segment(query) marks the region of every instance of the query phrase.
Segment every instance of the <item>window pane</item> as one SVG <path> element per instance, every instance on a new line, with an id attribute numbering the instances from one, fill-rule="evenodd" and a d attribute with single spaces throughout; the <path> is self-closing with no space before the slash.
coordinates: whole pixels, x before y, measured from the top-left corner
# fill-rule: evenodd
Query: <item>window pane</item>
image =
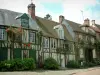
<path id="1" fill-rule="evenodd" d="M 43 41 L 45 49 L 46 48 L 50 47 L 49 46 L 49 39 L 44 37 L 44 41 Z"/>
<path id="2" fill-rule="evenodd" d="M 4 29 L 0 29 L 0 40 L 3 40 L 4 38 Z"/>
<path id="3" fill-rule="evenodd" d="M 25 30 L 23 30 L 23 34 L 22 39 L 23 37 L 23 42 L 27 42 L 27 31 Z"/>
<path id="4" fill-rule="evenodd" d="M 30 32 L 30 42 L 35 42 L 35 33 L 34 32 Z"/>

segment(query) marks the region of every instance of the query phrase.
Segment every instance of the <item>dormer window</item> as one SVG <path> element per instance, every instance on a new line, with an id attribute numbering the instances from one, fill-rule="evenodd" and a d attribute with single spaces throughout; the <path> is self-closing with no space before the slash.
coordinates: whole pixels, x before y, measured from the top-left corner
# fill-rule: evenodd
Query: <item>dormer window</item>
<path id="1" fill-rule="evenodd" d="M 63 30 L 59 30 L 59 35 L 60 39 L 64 39 L 64 31 Z"/>
<path id="2" fill-rule="evenodd" d="M 64 39 L 64 30 L 62 25 L 58 25 L 54 27 L 54 28 L 58 35 L 60 39 Z"/>
<path id="3" fill-rule="evenodd" d="M 19 19 L 21 23 L 21 26 L 27 28 L 29 27 L 29 18 L 27 14 L 25 12 L 24 14 L 20 14 L 22 15 L 16 17 L 16 19 Z"/>

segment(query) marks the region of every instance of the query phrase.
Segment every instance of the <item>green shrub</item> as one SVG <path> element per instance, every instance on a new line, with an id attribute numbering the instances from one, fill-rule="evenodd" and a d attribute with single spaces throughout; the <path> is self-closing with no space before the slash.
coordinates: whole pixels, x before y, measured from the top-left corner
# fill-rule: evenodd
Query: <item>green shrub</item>
<path id="1" fill-rule="evenodd" d="M 30 58 L 26 59 L 23 59 L 24 66 L 24 70 L 31 70 L 36 68 L 36 65 L 34 60 Z"/>
<path id="2" fill-rule="evenodd" d="M 96 64 L 92 62 L 89 62 L 89 65 L 87 66 L 92 67 L 96 65 Z"/>
<path id="3" fill-rule="evenodd" d="M 96 66 L 96 64 L 92 62 L 84 62 L 83 65 L 85 67 L 91 67 Z"/>
<path id="4" fill-rule="evenodd" d="M 23 65 L 24 67 L 24 63 L 23 60 L 19 59 L 15 59 L 11 61 L 13 62 L 11 64 L 13 65 L 11 65 L 14 71 L 15 69 L 15 71 L 18 70 L 16 71 L 24 70 Z"/>
<path id="5" fill-rule="evenodd" d="M 67 63 L 67 67 L 70 68 L 80 68 L 80 65 L 77 61 L 71 60 Z"/>
<path id="6" fill-rule="evenodd" d="M 22 59 L 24 60 L 18 59 L 10 60 L 2 61 L 0 64 L 0 71 L 20 71 L 27 70 L 31 70 L 36 68 L 35 63 L 35 62 L 32 58 L 28 58 L 26 59 Z"/>
<path id="7" fill-rule="evenodd" d="M 5 61 L 1 61 L 0 64 L 0 71 L 6 71 L 7 69 L 7 65 L 6 67 Z"/>
<path id="8" fill-rule="evenodd" d="M 44 62 L 44 68 L 47 69 L 53 70 L 58 69 L 59 69 L 59 66 L 56 60 L 50 57 L 51 58 L 47 58 Z"/>
<path id="9" fill-rule="evenodd" d="M 100 60 L 96 58 L 93 60 L 93 63 L 95 63 L 93 64 L 100 65 Z"/>

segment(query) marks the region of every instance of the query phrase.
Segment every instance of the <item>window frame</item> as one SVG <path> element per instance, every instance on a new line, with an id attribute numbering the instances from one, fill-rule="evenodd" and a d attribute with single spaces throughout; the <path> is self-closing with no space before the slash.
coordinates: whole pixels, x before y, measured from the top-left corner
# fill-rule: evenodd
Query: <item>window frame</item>
<path id="1" fill-rule="evenodd" d="M 5 34 L 7 34 L 5 30 L 5 29 L 0 28 L 0 40 L 7 40 L 7 35 Z"/>
<path id="2" fill-rule="evenodd" d="M 29 42 L 31 43 L 35 43 L 36 39 L 36 33 L 33 31 L 29 31 Z M 32 42 L 31 40 L 32 38 Z"/>
<path id="3" fill-rule="evenodd" d="M 51 48 L 56 48 L 56 41 L 57 43 L 56 39 L 51 39 Z"/>
<path id="4" fill-rule="evenodd" d="M 45 44 L 43 44 L 44 48 L 49 48 L 49 38 L 48 37 L 44 37 L 43 39 L 43 43 Z"/>

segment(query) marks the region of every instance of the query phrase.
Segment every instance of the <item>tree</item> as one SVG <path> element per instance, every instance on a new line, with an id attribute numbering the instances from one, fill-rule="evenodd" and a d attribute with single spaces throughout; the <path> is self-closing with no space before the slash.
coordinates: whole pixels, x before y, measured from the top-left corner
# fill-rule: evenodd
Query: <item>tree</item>
<path id="1" fill-rule="evenodd" d="M 48 14 L 43 18 L 50 20 L 52 20 L 52 18 L 50 14 Z"/>

